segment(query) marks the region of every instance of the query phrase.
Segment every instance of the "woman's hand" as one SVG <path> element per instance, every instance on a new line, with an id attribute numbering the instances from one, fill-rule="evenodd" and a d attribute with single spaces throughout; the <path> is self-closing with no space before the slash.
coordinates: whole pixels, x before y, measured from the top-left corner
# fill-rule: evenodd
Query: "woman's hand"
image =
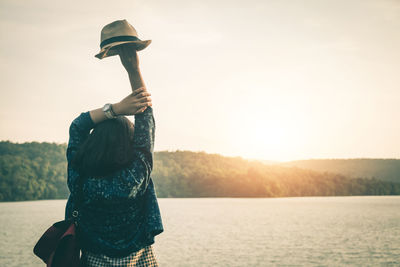
<path id="1" fill-rule="evenodd" d="M 136 70 L 139 68 L 139 62 L 136 49 L 136 45 L 133 43 L 129 43 L 127 44 L 123 44 L 116 47 L 115 49 L 117 49 L 121 62 L 125 69 L 129 72 Z"/>
<path id="2" fill-rule="evenodd" d="M 148 106 L 152 106 L 152 104 L 150 96 L 151 94 L 147 91 L 145 87 L 140 87 L 132 92 L 132 93 L 117 103 L 112 105 L 112 108 L 116 115 L 134 115 L 143 112 Z"/>

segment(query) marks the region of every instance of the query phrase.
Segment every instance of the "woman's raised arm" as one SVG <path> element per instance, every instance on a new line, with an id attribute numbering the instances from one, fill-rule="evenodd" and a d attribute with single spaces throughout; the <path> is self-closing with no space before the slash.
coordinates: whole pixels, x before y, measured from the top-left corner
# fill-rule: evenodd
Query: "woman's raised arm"
<path id="1" fill-rule="evenodd" d="M 134 115 L 143 112 L 147 107 L 152 105 L 150 95 L 144 85 L 143 79 L 139 67 L 139 62 L 137 52 L 134 45 L 130 44 L 125 44 L 117 47 L 121 62 L 124 67 L 128 73 L 131 86 L 132 90 L 132 93 L 116 104 L 112 104 L 112 109 L 116 115 Z M 107 119 L 104 113 L 101 108 L 93 110 L 89 112 L 94 123 L 97 123 Z"/>
<path id="2" fill-rule="evenodd" d="M 122 64 L 128 73 L 130 82 L 131 84 L 132 92 L 136 89 L 141 87 L 145 87 L 141 74 L 139 66 L 139 61 L 136 49 L 135 48 L 135 44 L 124 44 L 117 47 L 119 56 Z"/>

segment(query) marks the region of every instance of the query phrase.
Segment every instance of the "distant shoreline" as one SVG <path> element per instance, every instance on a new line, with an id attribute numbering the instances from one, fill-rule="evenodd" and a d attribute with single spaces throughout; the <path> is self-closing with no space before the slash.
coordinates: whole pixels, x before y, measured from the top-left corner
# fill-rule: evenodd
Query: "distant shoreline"
<path id="1" fill-rule="evenodd" d="M 295 199 L 318 198 L 400 198 L 400 195 L 362 195 L 360 196 L 310 196 L 282 197 L 158 197 L 158 199 Z M 38 200 L 32 200 L 10 201 L 0 201 L 0 204 L 13 203 L 31 202 L 48 201 L 63 201 L 65 202 L 69 199 L 40 199 Z"/>
<path id="2" fill-rule="evenodd" d="M 400 160 L 361 159 L 343 160 L 308 160 L 288 162 L 283 164 L 265 164 L 259 161 L 246 160 L 240 157 L 227 157 L 217 154 L 208 154 L 204 152 L 180 151 L 170 152 L 166 151 L 154 152 L 154 167 L 151 174 L 158 198 L 253 198 L 351 196 L 365 196 L 400 195 Z M 69 195 L 67 184 L 66 144 L 44 143 L 35 142 L 19 144 L 8 142 L 0 142 L 0 202 L 20 201 L 66 199 Z"/>

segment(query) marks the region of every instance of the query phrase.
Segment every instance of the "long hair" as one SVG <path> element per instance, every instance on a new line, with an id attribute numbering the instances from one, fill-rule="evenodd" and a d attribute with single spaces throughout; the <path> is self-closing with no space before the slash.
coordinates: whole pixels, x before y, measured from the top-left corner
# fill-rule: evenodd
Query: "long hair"
<path id="1" fill-rule="evenodd" d="M 129 119 L 124 116 L 119 116 L 116 118 L 108 119 L 97 124 L 91 132 L 87 139 L 82 143 L 72 160 L 72 166 L 81 174 L 100 178 L 120 169 L 128 166 L 133 160 L 133 147 L 134 125 Z"/>

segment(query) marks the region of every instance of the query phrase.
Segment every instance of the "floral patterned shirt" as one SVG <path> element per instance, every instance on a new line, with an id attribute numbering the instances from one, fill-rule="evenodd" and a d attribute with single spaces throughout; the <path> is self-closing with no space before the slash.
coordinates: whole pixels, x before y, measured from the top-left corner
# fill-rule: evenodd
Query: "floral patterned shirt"
<path id="1" fill-rule="evenodd" d="M 154 243 L 154 237 L 164 231 L 154 185 L 150 175 L 153 168 L 153 155 L 155 132 L 155 124 L 152 107 L 147 107 L 145 111 L 135 115 L 134 146 L 132 152 L 136 159 L 128 166 L 102 178 L 86 177 L 83 183 L 83 200 L 79 210 L 78 223 L 78 232 L 82 249 L 88 251 L 113 257 L 122 257 Z M 69 141 L 66 154 L 68 165 L 68 176 L 67 183 L 70 191 L 70 195 L 66 207 L 65 218 L 71 218 L 74 207 L 74 200 L 77 193 L 76 181 L 79 176 L 78 171 L 71 167 L 71 162 L 77 150 L 88 136 L 95 125 L 90 116 L 89 112 L 83 112 L 72 121 L 69 130 Z"/>

